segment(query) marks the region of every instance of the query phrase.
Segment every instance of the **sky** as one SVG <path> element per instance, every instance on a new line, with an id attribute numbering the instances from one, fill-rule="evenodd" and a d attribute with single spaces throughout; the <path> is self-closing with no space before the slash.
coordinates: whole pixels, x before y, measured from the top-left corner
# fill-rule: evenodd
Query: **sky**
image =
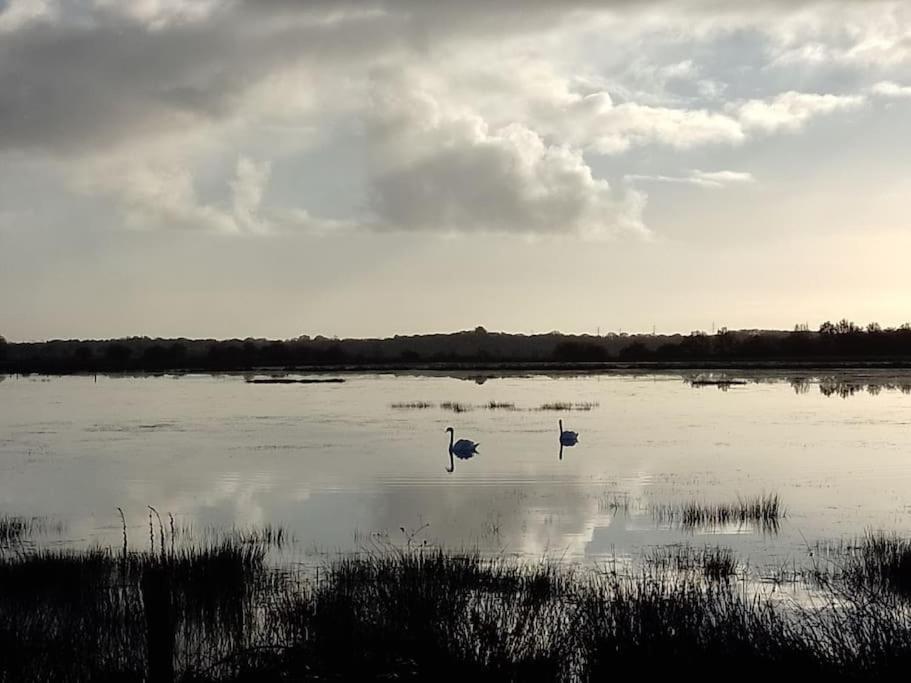
<path id="1" fill-rule="evenodd" d="M 0 334 L 10 340 L 150 336 L 291 338 L 302 334 L 364 337 L 468 329 L 580 333 L 794 327 L 842 318 L 893 325 L 911 320 L 911 212 L 911 6 L 907 2 L 776 0 L 435 1 L 409 0 L 0 0 Z"/>

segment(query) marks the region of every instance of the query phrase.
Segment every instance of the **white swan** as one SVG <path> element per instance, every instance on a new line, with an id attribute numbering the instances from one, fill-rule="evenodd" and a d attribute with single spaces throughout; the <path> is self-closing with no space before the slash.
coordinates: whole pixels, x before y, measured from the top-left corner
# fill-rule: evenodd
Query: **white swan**
<path id="1" fill-rule="evenodd" d="M 444 430 L 450 433 L 450 438 L 449 451 L 451 464 L 447 471 L 452 472 L 454 469 L 454 464 L 453 455 L 462 459 L 467 459 L 472 457 L 477 454 L 477 448 L 479 444 L 467 439 L 461 439 L 454 442 L 454 430 L 451 426 Z"/>
<path id="2" fill-rule="evenodd" d="M 564 431 L 563 428 L 562 418 L 559 421 L 559 430 L 560 434 L 559 438 L 561 446 L 573 446 L 578 443 L 579 435 L 577 432 L 568 430 Z"/>

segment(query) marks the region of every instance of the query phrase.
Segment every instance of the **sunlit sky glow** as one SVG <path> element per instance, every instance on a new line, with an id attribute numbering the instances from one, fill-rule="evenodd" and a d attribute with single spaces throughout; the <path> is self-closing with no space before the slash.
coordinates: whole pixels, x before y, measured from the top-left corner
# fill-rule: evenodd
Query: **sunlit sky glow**
<path id="1" fill-rule="evenodd" d="M 891 325 L 911 320 L 911 220 L 911 4 L 873 1 L 497 2 L 226 0 L 0 0 L 0 334 L 12 340 L 133 335 L 211 337 L 374 336 L 471 328 L 517 331 L 687 331 L 715 326 L 783 328 L 843 317 Z"/>

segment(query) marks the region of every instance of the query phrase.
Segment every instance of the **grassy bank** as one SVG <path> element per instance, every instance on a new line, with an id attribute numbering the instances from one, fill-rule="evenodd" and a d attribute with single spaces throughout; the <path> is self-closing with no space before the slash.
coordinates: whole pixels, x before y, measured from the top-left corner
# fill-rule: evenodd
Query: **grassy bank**
<path id="1" fill-rule="evenodd" d="M 741 564 L 728 549 L 675 547 L 652 554 L 628 575 L 551 563 L 528 563 L 425 549 L 341 557 L 314 574 L 270 566 L 266 558 L 277 534 L 233 533 L 200 541 L 155 542 L 151 551 L 112 548 L 81 551 L 18 548 L 0 553 L 0 681 L 157 681 L 419 680 L 600 680 L 629 670 L 648 677 L 697 670 L 702 678 L 794 674 L 851 680 L 880 680 L 904 674 L 911 659 L 911 611 L 906 590 L 911 577 L 906 540 L 881 535 L 864 538 L 835 569 L 819 568 L 816 597 L 809 603 L 759 597 L 738 579 Z"/>

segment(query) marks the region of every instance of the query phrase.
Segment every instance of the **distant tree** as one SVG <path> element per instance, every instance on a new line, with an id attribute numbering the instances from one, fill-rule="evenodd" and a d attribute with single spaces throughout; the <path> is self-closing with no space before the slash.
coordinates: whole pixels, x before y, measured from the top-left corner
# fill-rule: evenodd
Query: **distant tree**
<path id="1" fill-rule="evenodd" d="M 835 325 L 829 321 L 825 321 L 820 325 L 819 330 L 819 334 L 829 335 L 837 333 L 837 330 Z"/>
<path id="2" fill-rule="evenodd" d="M 844 318 L 835 325 L 835 330 L 837 334 L 852 334 L 860 332 L 861 328 L 854 323 Z"/>
<path id="3" fill-rule="evenodd" d="M 881 325 L 876 322 L 872 322 L 867 325 L 866 329 L 867 333 L 874 334 L 880 333 L 883 331 Z"/>
<path id="4" fill-rule="evenodd" d="M 649 358 L 653 355 L 649 348 L 642 342 L 636 341 L 622 348 L 619 353 L 619 358 L 622 360 L 644 360 Z"/>
<path id="5" fill-rule="evenodd" d="M 116 367 L 124 367 L 132 355 L 132 350 L 126 345 L 120 342 L 116 342 L 108 345 L 105 350 L 105 359 Z"/>
<path id="6" fill-rule="evenodd" d="M 716 333 L 714 341 L 715 351 L 720 355 L 729 355 L 734 349 L 735 341 L 734 337 L 726 327 L 721 327 Z"/>
<path id="7" fill-rule="evenodd" d="M 75 349 L 73 354 L 74 358 L 80 366 L 84 366 L 91 362 L 94 357 L 94 353 L 91 347 L 83 344 L 79 346 Z"/>
<path id="8" fill-rule="evenodd" d="M 0 334 L 0 361 L 5 360 L 7 355 L 8 349 L 8 344 L 5 338 Z"/>
<path id="9" fill-rule="evenodd" d="M 597 344 L 571 341 L 566 341 L 557 345 L 553 353 L 553 358 L 558 361 L 569 362 L 594 362 L 605 361 L 609 359 L 609 354 L 605 348 Z"/>

